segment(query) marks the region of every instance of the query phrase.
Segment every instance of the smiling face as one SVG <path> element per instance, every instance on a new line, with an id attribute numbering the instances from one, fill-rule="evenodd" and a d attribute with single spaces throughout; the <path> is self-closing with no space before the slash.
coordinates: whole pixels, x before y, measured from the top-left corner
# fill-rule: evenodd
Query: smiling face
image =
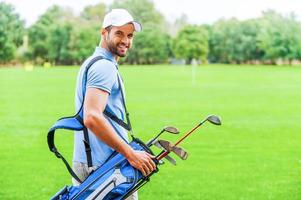
<path id="1" fill-rule="evenodd" d="M 134 27 L 132 23 L 121 26 L 111 26 L 102 30 L 102 38 L 101 46 L 105 48 L 111 52 L 114 56 L 123 57 L 125 56 L 129 48 L 131 47 L 133 39 L 134 33 Z"/>

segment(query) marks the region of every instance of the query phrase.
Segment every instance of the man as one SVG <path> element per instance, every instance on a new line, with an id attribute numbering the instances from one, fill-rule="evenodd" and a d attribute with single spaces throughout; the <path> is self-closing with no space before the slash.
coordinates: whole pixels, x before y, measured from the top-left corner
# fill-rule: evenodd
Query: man
<path id="1" fill-rule="evenodd" d="M 76 105 L 76 109 L 79 110 L 83 100 L 84 100 L 83 113 L 85 126 L 89 129 L 89 140 L 91 148 L 92 162 L 93 167 L 89 169 L 87 165 L 87 158 L 83 141 L 84 137 L 82 130 L 75 132 L 75 138 L 73 162 L 73 169 L 80 179 L 84 180 L 92 170 L 104 163 L 114 150 L 124 155 L 132 166 L 140 170 L 144 176 L 150 173 L 156 168 L 155 164 L 152 160 L 153 156 L 143 151 L 134 151 L 124 140 L 128 140 L 126 130 L 114 121 L 103 114 L 105 109 L 116 116 L 121 119 L 125 118 L 125 111 L 121 91 L 123 87 L 123 83 L 118 77 L 118 71 L 117 62 L 119 58 L 126 56 L 127 50 L 131 47 L 135 31 L 141 31 L 141 25 L 133 20 L 133 18 L 125 9 L 114 9 L 105 16 L 101 32 L 101 41 L 99 47 L 97 47 L 93 55 L 84 62 L 78 74 L 75 99 Z M 83 97 L 83 88 L 82 81 L 84 72 L 89 62 L 97 56 L 101 56 L 104 58 L 95 62 L 89 69 L 87 77 L 85 99 Z M 73 180 L 74 186 L 79 184 L 74 178 Z"/>

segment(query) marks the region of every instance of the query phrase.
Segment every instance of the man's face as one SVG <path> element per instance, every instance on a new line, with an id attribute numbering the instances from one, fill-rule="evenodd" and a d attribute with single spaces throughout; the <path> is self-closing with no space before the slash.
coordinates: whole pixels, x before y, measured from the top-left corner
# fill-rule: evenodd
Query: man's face
<path id="1" fill-rule="evenodd" d="M 126 54 L 128 49 L 131 47 L 133 39 L 134 33 L 134 26 L 131 24 L 127 24 L 122 26 L 116 27 L 118 26 L 112 26 L 108 28 L 106 28 L 104 35 L 106 44 L 109 50 L 110 50 L 112 54 L 120 57 L 124 57 Z"/>

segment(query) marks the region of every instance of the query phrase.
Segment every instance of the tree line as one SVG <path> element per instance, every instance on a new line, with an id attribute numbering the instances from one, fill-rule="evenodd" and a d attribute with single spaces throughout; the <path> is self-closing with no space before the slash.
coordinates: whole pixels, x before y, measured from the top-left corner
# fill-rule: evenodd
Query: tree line
<path id="1" fill-rule="evenodd" d="M 289 64 L 301 60 L 301 24 L 294 14 L 285 16 L 271 10 L 262 13 L 260 17 L 243 21 L 235 19 L 221 19 L 210 25 L 206 24 L 197 25 L 189 24 L 186 16 L 184 15 L 172 22 L 168 22 L 160 12 L 156 10 L 152 0 L 115 0 L 110 6 L 102 3 L 85 7 L 79 15 L 75 15 L 70 8 L 55 6 L 50 7 L 45 13 L 41 15 L 35 23 L 26 29 L 25 24 L 11 4 L 0 2 L 0 64 L 32 62 L 36 64 L 42 64 L 46 62 L 56 65 L 77 65 L 82 63 L 85 58 L 92 54 L 100 39 L 100 28 L 105 13 L 112 8 L 127 8 L 131 14 L 143 24 L 143 31 L 135 35 L 133 47 L 126 58 L 122 59 L 122 63 L 135 64 L 146 64 L 169 63 L 175 60 L 189 62 L 196 61 L 202 63 L 247 63 L 251 64 L 262 63 L 273 64 L 280 62 Z"/>

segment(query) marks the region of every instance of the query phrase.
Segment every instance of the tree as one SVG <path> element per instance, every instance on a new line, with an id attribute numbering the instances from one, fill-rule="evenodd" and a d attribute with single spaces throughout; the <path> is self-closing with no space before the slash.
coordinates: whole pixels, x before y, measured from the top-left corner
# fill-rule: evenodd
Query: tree
<path id="1" fill-rule="evenodd" d="M 191 63 L 192 59 L 201 60 L 202 62 L 206 62 L 209 48 L 208 45 L 208 33 L 203 27 L 194 25 L 188 25 L 183 28 L 183 29 L 179 31 L 173 43 L 173 51 L 176 57 L 176 58 L 185 59 L 187 63 Z"/>
<path id="2" fill-rule="evenodd" d="M 30 27 L 28 32 L 29 34 L 29 49 L 30 53 L 29 54 L 32 60 L 33 59 L 34 59 L 40 64 L 45 61 L 45 60 L 50 61 L 49 55 L 50 41 L 49 41 L 51 34 L 51 29 L 56 25 L 63 14 L 63 12 L 60 7 L 56 6 L 52 6 L 42 15 L 41 15 L 36 23 Z"/>
<path id="3" fill-rule="evenodd" d="M 257 41 L 258 33 L 260 29 L 260 25 L 257 20 L 253 20 L 239 21 L 234 18 L 229 20 L 220 20 L 213 25 L 210 32 L 210 38 L 209 42 L 210 50 L 210 54 L 209 58 L 211 62 L 232 63 L 242 63 L 249 62 L 255 60 L 262 59 L 263 53 L 259 46 Z"/>
<path id="4" fill-rule="evenodd" d="M 56 64 L 73 64 L 73 59 L 70 46 L 71 37 L 71 33 L 73 30 L 73 28 L 71 24 L 66 23 L 64 24 L 57 24 L 50 32 L 49 43 L 52 45 L 48 47 L 48 59 Z"/>
<path id="5" fill-rule="evenodd" d="M 165 28 L 165 21 L 163 15 L 155 9 L 154 3 L 150 0 L 116 0 L 110 5 L 110 9 L 117 8 L 122 8 L 126 9 L 133 15 L 134 19 L 141 23 L 143 27 L 143 28 L 147 29 L 148 28 L 154 28 L 158 29 L 162 31 L 167 31 Z"/>
<path id="6" fill-rule="evenodd" d="M 172 36 L 173 37 L 175 37 L 177 35 L 178 31 L 182 29 L 184 27 L 188 25 L 189 25 L 188 20 L 188 19 L 187 15 L 183 14 L 178 18 L 174 20 L 175 21 L 171 23 L 169 22 L 166 23 L 167 27 L 168 34 Z"/>
<path id="7" fill-rule="evenodd" d="M 125 62 L 132 64 L 152 64 L 168 62 L 167 61 L 171 53 L 170 45 L 171 41 L 171 38 L 167 35 L 156 29 L 148 28 L 149 29 L 144 29 L 141 33 L 137 33 L 137 34 L 134 39 L 133 46 L 129 51 L 129 52 L 125 60 Z"/>
<path id="8" fill-rule="evenodd" d="M 102 22 L 106 13 L 106 9 L 107 9 L 105 4 L 103 3 L 99 3 L 99 4 L 88 6 L 84 8 L 80 15 L 82 19 L 87 21 L 88 22 L 90 26 L 96 26 L 98 29 L 101 25 L 101 21 Z"/>
<path id="9" fill-rule="evenodd" d="M 262 60 L 262 59 L 264 55 L 264 51 L 260 46 L 258 40 L 258 34 L 262 28 L 260 25 L 259 21 L 256 19 L 250 19 L 252 20 L 241 21 L 239 28 L 238 26 L 239 31 L 236 32 L 238 32 L 237 37 L 240 37 L 241 43 L 236 44 L 239 45 L 241 50 L 241 58 L 237 59 L 238 62 L 242 62 L 246 63 L 247 62 L 258 61 Z"/>
<path id="10" fill-rule="evenodd" d="M 116 0 L 109 6 L 111 10 L 112 9 L 117 8 L 122 8 L 126 9 L 133 15 L 134 19 L 141 23 L 143 28 L 142 32 L 137 34 L 134 39 L 134 43 L 132 49 L 130 49 L 129 53 L 123 62 L 134 64 L 151 64 L 163 62 L 167 61 L 171 51 L 170 48 L 170 37 L 165 33 L 167 32 L 166 23 L 162 14 L 156 10 L 154 5 L 151 0 Z"/>
<path id="11" fill-rule="evenodd" d="M 264 13 L 263 17 L 260 20 L 262 28 L 259 34 L 258 38 L 260 47 L 264 50 L 265 54 L 264 55 L 264 59 L 275 63 L 277 59 L 281 59 L 290 63 L 293 59 L 300 59 L 301 51 L 301 29 L 300 22 L 297 21 L 294 15 L 288 17 L 284 17 L 281 15 L 273 11 L 269 11 Z"/>
<path id="12" fill-rule="evenodd" d="M 84 8 L 80 15 L 81 17 L 74 16 L 71 10 L 67 8 L 62 8 L 58 6 L 52 6 L 40 17 L 36 23 L 29 28 L 29 44 L 30 46 L 29 57 L 39 64 L 41 64 L 46 61 L 52 62 L 54 64 L 79 64 L 93 52 L 93 48 L 98 45 L 100 34 L 99 30 L 101 26 L 101 22 L 106 8 L 104 4 L 98 4 L 95 6 L 88 6 Z"/>
<path id="13" fill-rule="evenodd" d="M 211 30 L 210 41 L 209 40 L 210 48 L 210 61 L 213 62 L 218 62 L 227 63 L 234 62 L 233 59 L 239 60 L 235 58 L 237 58 L 241 51 L 238 47 L 237 44 L 241 42 L 239 37 L 238 39 L 237 34 L 238 34 L 237 29 L 239 25 L 239 21 L 233 18 L 234 19 L 226 20 L 220 20 L 214 24 Z"/>
<path id="14" fill-rule="evenodd" d="M 15 13 L 14 8 L 13 6 L 2 2 L 0 2 L 0 63 L 4 63 L 7 62 L 11 60 L 15 57 L 16 49 L 21 45 L 23 41 L 24 27 L 24 21 L 21 20 L 18 14 Z"/>
<path id="15" fill-rule="evenodd" d="M 209 58 L 212 62 L 233 63 L 244 63 L 254 61 L 263 61 L 269 63 L 275 63 L 279 59 L 290 62 L 294 59 L 299 59 L 301 52 L 301 28 L 300 24 L 293 15 L 288 17 L 285 17 L 273 11 L 268 11 L 263 14 L 263 17 L 255 19 L 243 21 L 242 22 L 235 19 L 225 20 L 220 20 L 213 25 L 210 32 L 210 53 Z"/>

